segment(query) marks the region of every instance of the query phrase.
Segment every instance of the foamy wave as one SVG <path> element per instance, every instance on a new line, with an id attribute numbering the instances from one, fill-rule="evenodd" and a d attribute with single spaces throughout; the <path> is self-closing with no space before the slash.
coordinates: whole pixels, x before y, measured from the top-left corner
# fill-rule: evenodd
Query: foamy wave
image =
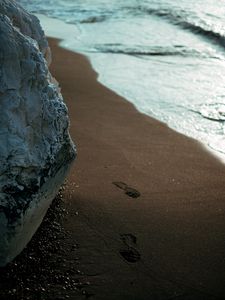
<path id="1" fill-rule="evenodd" d="M 150 3 L 147 5 L 141 5 L 127 6 L 119 4 L 107 7 L 99 4 L 91 5 L 87 10 L 83 5 L 69 1 L 49 1 L 45 3 L 41 0 L 30 3 L 30 1 L 24 0 L 19 0 L 17 1 L 28 7 L 31 12 L 45 14 L 52 17 L 58 18 L 66 22 L 75 24 L 80 23 L 94 23 L 105 22 L 112 18 L 118 18 L 131 15 L 136 16 L 140 15 L 141 16 L 151 15 L 163 18 L 173 24 L 179 26 L 183 29 L 189 30 L 196 34 L 215 42 L 225 48 L 225 33 L 223 28 L 216 27 L 214 23 L 201 19 L 199 15 L 197 15 L 193 12 L 174 8 L 174 7 L 168 7 L 164 4 L 163 6 L 159 5 L 155 6 Z"/>
<path id="2" fill-rule="evenodd" d="M 203 37 L 215 42 L 220 45 L 220 46 L 225 47 L 225 32 L 219 28 L 216 29 L 214 25 L 201 19 L 200 17 L 193 14 L 193 12 L 191 16 L 190 12 L 178 11 L 173 11 L 167 8 L 160 9 L 156 8 L 157 9 L 145 7 L 139 7 L 140 12 L 146 14 L 161 17 L 169 21 L 175 25 L 179 26 L 185 29 L 189 30 L 196 34 L 203 36 Z"/>
<path id="3" fill-rule="evenodd" d="M 225 104 L 223 103 L 213 103 L 215 104 L 210 104 L 202 105 L 202 106 L 199 110 L 199 112 L 203 117 L 213 121 L 225 121 Z"/>
<path id="4" fill-rule="evenodd" d="M 181 45 L 177 45 L 165 47 L 161 46 L 149 46 L 149 47 L 141 45 L 131 46 L 126 46 L 122 44 L 115 44 L 111 43 L 109 44 L 97 45 L 91 46 L 93 47 L 87 51 L 90 52 L 108 53 L 115 54 L 122 54 L 136 56 L 176 56 L 189 57 L 210 58 L 214 58 L 221 59 L 220 55 L 219 57 L 215 52 L 205 52 L 199 51 L 193 48 L 189 48 Z"/>

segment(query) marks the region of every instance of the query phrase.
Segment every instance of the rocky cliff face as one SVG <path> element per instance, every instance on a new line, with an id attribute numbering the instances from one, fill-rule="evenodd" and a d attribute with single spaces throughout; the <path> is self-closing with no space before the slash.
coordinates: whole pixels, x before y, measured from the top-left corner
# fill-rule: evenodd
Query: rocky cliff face
<path id="1" fill-rule="evenodd" d="M 70 165 L 75 156 L 75 149 L 68 132 L 68 117 L 67 110 L 57 85 L 52 78 L 47 66 L 50 58 L 48 44 L 37 18 L 31 15 L 21 8 L 14 0 L 0 0 L 0 266 L 13 259 L 26 245 L 41 222 L 48 207 L 63 181 Z"/>

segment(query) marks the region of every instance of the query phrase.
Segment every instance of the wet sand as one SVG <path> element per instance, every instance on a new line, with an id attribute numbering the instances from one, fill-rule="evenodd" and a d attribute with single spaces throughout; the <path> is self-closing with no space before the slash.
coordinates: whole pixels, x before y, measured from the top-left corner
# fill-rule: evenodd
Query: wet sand
<path id="1" fill-rule="evenodd" d="M 97 82 L 97 76 L 86 57 L 62 49 L 56 46 L 56 41 L 51 40 L 53 55 L 52 72 L 60 83 L 63 95 L 68 106 L 71 123 L 70 132 L 77 145 L 78 157 L 69 176 L 68 183 L 64 196 L 70 212 L 76 211 L 77 215 L 68 218 L 66 225 L 71 234 L 71 239 L 77 240 L 80 246 L 78 250 L 80 269 L 85 274 L 90 284 L 88 290 L 94 299 L 214 299 L 225 298 L 225 166 L 209 153 L 197 142 L 173 131 L 163 124 L 138 112 L 132 105 L 112 91 Z"/>
<path id="2" fill-rule="evenodd" d="M 8 299 L 2 291 L 4 283 L 8 281 L 13 299 L 71 299 L 124 300 L 173 299 L 192 300 L 225 299 L 225 166 L 208 152 L 197 142 L 173 131 L 163 124 L 138 112 L 130 103 L 98 82 L 96 73 L 85 56 L 67 51 L 57 46 L 57 40 L 50 39 L 53 56 L 52 72 L 60 83 L 64 98 L 68 106 L 71 123 L 70 128 L 71 135 L 77 146 L 78 154 L 62 193 L 63 213 L 48 236 L 40 241 L 40 234 L 35 236 L 31 245 L 5 270 L 1 270 L 0 283 L 0 299 Z M 41 236 L 45 235 L 49 228 L 49 222 L 42 226 Z M 40 247 L 49 243 L 51 247 L 40 252 Z M 26 266 L 22 273 L 19 268 L 26 260 Z M 17 279 L 12 279 L 12 273 L 16 275 Z M 38 256 L 46 259 L 37 259 Z M 26 280 L 31 278 L 32 282 Z"/>

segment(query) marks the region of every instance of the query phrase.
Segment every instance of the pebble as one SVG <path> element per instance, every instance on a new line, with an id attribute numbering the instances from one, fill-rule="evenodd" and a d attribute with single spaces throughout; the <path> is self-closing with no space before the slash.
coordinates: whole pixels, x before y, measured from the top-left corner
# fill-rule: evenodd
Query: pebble
<path id="1" fill-rule="evenodd" d="M 76 256 L 72 263 L 68 261 L 67 253 L 71 251 L 71 247 L 75 252 L 78 247 L 78 244 L 68 245 L 65 241 L 70 236 L 70 232 L 66 231 L 63 227 L 63 220 L 68 212 L 65 209 L 63 201 L 61 201 L 61 197 L 57 197 L 53 202 L 51 207 L 37 232 L 21 255 L 18 256 L 15 261 L 10 264 L 0 272 L 0 299 L 4 299 L 4 295 L 11 295 L 7 297 L 9 298 L 16 294 L 17 299 L 25 299 L 23 300 L 33 299 L 34 294 L 42 300 L 49 299 L 65 299 L 70 298 L 68 291 L 71 291 L 74 295 L 78 285 L 83 285 L 76 276 L 82 274 L 81 270 L 76 270 L 76 262 L 79 258 Z"/>

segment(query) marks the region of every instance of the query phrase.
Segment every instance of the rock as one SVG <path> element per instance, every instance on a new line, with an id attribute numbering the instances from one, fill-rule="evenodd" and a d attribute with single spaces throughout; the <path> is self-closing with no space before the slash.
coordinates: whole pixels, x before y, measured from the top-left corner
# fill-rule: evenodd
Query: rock
<path id="1" fill-rule="evenodd" d="M 30 14 L 19 5 L 16 1 L 12 0 L 13 1 L 5 0 L 0 0 L 0 14 L 4 15 L 8 17 L 12 23 L 14 28 L 19 30 L 23 35 L 28 36 L 35 40 L 37 42 L 42 53 L 45 55 L 46 52 L 48 48 L 48 43 L 45 37 L 44 32 L 41 27 L 40 23 L 37 17 L 31 14 Z"/>
<path id="2" fill-rule="evenodd" d="M 0 123 L 0 247 L 0 266 L 4 266 L 20 253 L 29 241 L 41 222 L 51 202 L 57 193 L 76 154 L 75 147 L 68 133 L 69 122 L 67 108 L 60 93 L 58 86 L 48 70 L 48 66 L 50 54 L 47 41 L 41 28 L 38 19 L 27 12 L 13 0 L 0 0 L 0 110 L 1 114 Z"/>

